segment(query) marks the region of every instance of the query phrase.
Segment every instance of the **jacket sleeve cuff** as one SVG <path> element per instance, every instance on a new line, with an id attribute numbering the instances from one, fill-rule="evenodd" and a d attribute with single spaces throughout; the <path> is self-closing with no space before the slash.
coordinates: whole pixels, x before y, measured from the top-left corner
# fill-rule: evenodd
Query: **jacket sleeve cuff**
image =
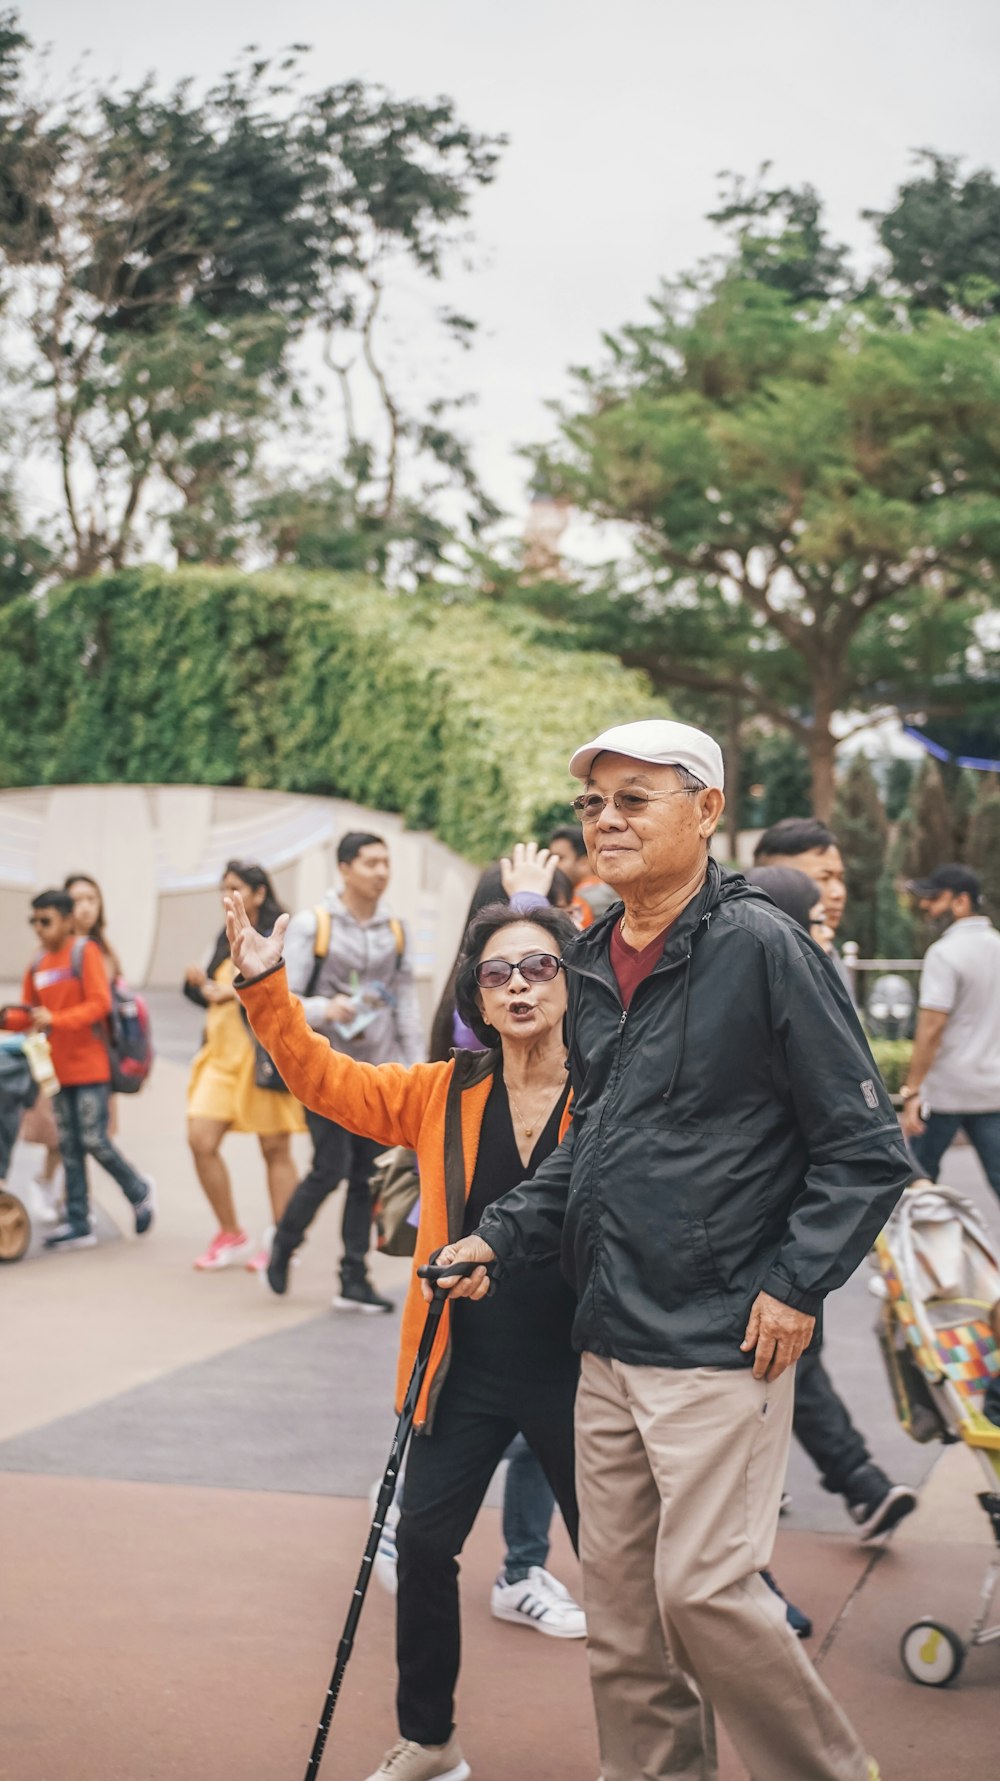
<path id="1" fill-rule="evenodd" d="M 256 986 L 262 983 L 272 976 L 285 970 L 285 962 L 283 958 L 265 972 L 250 978 L 245 978 L 241 975 L 237 975 L 233 981 L 233 987 L 239 992 Z"/>
<path id="2" fill-rule="evenodd" d="M 772 1297 L 787 1304 L 793 1309 L 814 1317 L 818 1315 L 821 1309 L 826 1295 L 820 1292 L 808 1292 L 791 1282 L 780 1267 L 775 1265 L 762 1282 L 760 1290 Z"/>

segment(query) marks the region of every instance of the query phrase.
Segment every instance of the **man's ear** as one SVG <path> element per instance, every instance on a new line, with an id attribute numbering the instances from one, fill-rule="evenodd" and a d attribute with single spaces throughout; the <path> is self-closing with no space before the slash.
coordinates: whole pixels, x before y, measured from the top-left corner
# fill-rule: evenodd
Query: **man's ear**
<path id="1" fill-rule="evenodd" d="M 723 792 L 717 788 L 709 788 L 700 794 L 700 814 L 699 831 L 703 838 L 708 839 L 715 833 L 725 808 L 726 802 Z"/>

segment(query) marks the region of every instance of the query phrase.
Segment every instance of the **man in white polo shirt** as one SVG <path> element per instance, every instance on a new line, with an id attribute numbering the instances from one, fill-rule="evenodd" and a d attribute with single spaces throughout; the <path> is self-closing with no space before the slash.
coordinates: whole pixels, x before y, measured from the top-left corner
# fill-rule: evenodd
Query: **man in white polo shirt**
<path id="1" fill-rule="evenodd" d="M 902 1090 L 904 1105 L 901 1124 L 921 1173 L 936 1182 L 942 1157 L 960 1129 L 965 1131 L 995 1192 L 1000 1198 L 1000 935 L 980 908 L 980 885 L 975 873 L 959 864 L 947 864 L 908 887 L 926 914 L 946 929 L 925 954 L 920 982 L 918 1024 L 908 1079 Z"/>

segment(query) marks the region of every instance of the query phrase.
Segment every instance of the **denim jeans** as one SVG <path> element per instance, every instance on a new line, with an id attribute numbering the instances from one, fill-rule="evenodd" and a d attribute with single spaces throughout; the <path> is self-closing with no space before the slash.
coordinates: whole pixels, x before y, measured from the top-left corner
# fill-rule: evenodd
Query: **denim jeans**
<path id="1" fill-rule="evenodd" d="M 523 1582 L 532 1566 L 544 1567 L 548 1558 L 550 1525 L 555 1506 L 555 1497 L 541 1464 L 523 1435 L 519 1433 L 507 1450 L 508 1467 L 503 1502 L 503 1532 L 507 1552 L 503 1569 L 506 1582 Z"/>
<path id="2" fill-rule="evenodd" d="M 942 1158 L 961 1128 L 977 1154 L 991 1187 L 1000 1199 L 1000 1111 L 978 1113 L 956 1113 L 932 1112 L 928 1115 L 923 1133 L 909 1139 L 911 1152 L 921 1172 L 933 1181 L 937 1181 Z"/>
<path id="3" fill-rule="evenodd" d="M 78 1229 L 87 1227 L 89 1220 L 89 1197 L 85 1157 L 92 1156 L 118 1184 L 131 1204 L 136 1206 L 145 1196 L 147 1184 L 111 1141 L 108 1132 L 110 1091 L 106 1083 L 64 1086 L 54 1099 L 53 1108 L 59 1134 L 60 1148 L 65 1170 L 67 1220 Z"/>

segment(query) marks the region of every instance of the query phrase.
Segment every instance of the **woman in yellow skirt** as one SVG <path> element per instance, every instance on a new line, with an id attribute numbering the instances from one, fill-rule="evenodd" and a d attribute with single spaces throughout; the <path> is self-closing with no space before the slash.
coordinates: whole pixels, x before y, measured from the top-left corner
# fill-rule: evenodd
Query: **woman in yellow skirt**
<path id="1" fill-rule="evenodd" d="M 232 985 L 236 973 L 223 929 L 205 966 L 190 966 L 185 976 L 184 995 L 207 1010 L 204 1043 L 193 1061 L 187 1096 L 188 1138 L 198 1178 L 219 1224 L 218 1232 L 193 1265 L 199 1270 L 217 1270 L 241 1261 L 253 1272 L 265 1268 L 275 1227 L 296 1184 L 297 1173 L 291 1150 L 291 1135 L 306 1130 L 301 1107 L 283 1088 L 260 1088 L 254 1043 Z M 220 1154 L 223 1137 L 230 1131 L 256 1134 L 264 1157 L 273 1220 L 257 1252 L 237 1218 L 229 1172 Z M 257 864 L 230 861 L 222 878 L 223 893 L 239 892 L 256 928 L 268 935 L 282 911 L 267 873 Z"/>

